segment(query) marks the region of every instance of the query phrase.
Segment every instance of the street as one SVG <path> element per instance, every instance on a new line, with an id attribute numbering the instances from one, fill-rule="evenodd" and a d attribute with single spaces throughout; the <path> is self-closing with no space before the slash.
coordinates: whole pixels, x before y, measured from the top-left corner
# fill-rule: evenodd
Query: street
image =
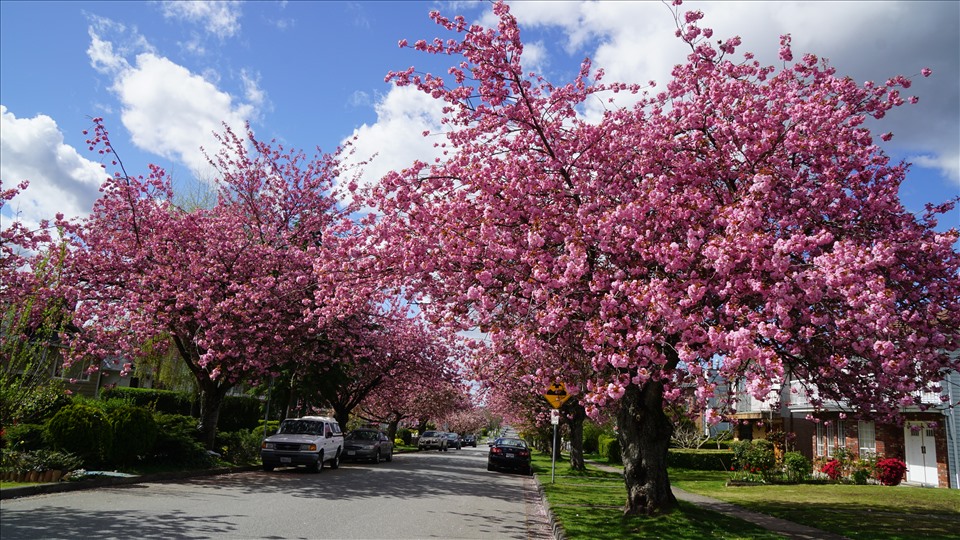
<path id="1" fill-rule="evenodd" d="M 396 455 L 390 464 L 343 463 L 339 469 L 313 474 L 300 470 L 282 469 L 269 473 L 259 471 L 191 479 L 176 483 L 148 483 L 4 500 L 0 512 L 0 535 L 4 540 L 47 538 L 273 538 L 336 539 L 421 538 L 473 539 L 492 538 L 539 539 L 552 538 L 532 477 L 486 471 L 486 445 L 477 448 Z"/>

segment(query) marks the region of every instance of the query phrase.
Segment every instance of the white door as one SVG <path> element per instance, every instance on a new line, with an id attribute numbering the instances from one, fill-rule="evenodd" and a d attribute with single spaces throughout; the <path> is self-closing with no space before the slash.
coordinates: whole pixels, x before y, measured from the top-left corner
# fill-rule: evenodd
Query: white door
<path id="1" fill-rule="evenodd" d="M 937 469 L 936 448 L 933 429 L 929 428 L 924 422 L 907 422 L 904 428 L 905 447 L 907 471 L 906 478 L 908 482 L 915 482 L 939 488 Z"/>

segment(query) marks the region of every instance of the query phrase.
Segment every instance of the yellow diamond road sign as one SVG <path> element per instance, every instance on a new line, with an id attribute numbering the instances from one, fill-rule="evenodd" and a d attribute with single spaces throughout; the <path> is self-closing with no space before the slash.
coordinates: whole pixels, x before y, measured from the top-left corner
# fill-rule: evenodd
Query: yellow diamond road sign
<path id="1" fill-rule="evenodd" d="M 571 397 L 567 392 L 563 383 L 553 383 L 543 395 L 545 398 L 553 408 L 558 409 L 566 401 Z"/>

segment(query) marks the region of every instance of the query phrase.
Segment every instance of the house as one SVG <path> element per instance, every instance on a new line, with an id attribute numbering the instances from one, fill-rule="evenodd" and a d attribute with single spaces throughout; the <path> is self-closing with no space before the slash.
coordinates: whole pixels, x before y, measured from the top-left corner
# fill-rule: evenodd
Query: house
<path id="1" fill-rule="evenodd" d="M 799 380 L 791 380 L 789 384 L 775 389 L 764 399 L 757 399 L 742 390 L 736 394 L 737 408 L 733 418 L 736 424 L 734 438 L 742 440 L 763 438 L 772 439 L 784 438 L 781 445 L 801 453 L 818 465 L 833 458 L 839 449 L 845 449 L 855 460 L 878 456 L 900 458 L 907 464 L 906 483 L 931 487 L 960 488 L 960 470 L 957 463 L 960 458 L 960 418 L 955 409 L 945 406 L 939 394 L 928 393 L 921 396 L 921 403 L 933 406 L 923 412 L 917 407 L 903 408 L 904 425 L 886 424 L 847 418 L 843 410 L 849 410 L 843 403 L 825 402 L 818 413 L 810 400 L 812 391 Z M 960 398 L 960 373 L 951 372 L 944 381 L 943 392 L 954 405 Z M 819 423 L 807 418 L 816 411 Z"/>

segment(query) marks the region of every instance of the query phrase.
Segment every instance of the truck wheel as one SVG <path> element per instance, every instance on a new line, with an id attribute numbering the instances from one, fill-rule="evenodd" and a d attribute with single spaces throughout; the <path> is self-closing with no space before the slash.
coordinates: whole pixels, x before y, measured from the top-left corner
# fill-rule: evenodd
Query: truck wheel
<path id="1" fill-rule="evenodd" d="M 336 454 L 334 458 L 330 463 L 330 468 L 333 469 L 338 469 L 340 464 L 340 450 L 338 449 Z"/>
<path id="2" fill-rule="evenodd" d="M 323 471 L 324 455 L 322 451 L 319 454 L 317 462 L 308 466 L 308 470 L 311 472 L 318 473 Z"/>

